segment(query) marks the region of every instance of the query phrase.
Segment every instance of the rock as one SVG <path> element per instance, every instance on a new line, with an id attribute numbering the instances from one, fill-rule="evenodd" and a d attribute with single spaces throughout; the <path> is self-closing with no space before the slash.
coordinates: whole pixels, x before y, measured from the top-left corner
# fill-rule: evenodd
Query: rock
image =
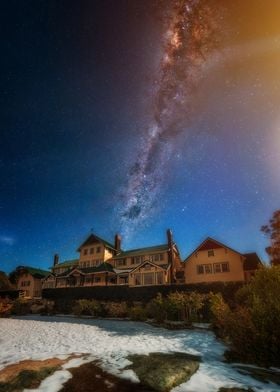
<path id="1" fill-rule="evenodd" d="M 152 353 L 149 355 L 132 355 L 127 358 L 134 363 L 127 367 L 134 371 L 142 384 L 152 388 L 153 389 L 160 392 L 166 392 L 178 385 L 188 381 L 191 377 L 199 368 L 200 357 L 189 354 L 181 353 Z"/>
<path id="2" fill-rule="evenodd" d="M 235 367 L 241 374 L 248 375 L 254 378 L 259 381 L 266 383 L 272 382 L 273 383 L 280 385 L 280 371 L 278 370 L 262 368 L 254 366 L 238 365 L 239 366 L 235 366 Z"/>
<path id="3" fill-rule="evenodd" d="M 224 387 L 220 388 L 218 392 L 254 392 L 251 388 L 247 389 L 237 388 L 229 388 Z"/>
<path id="4" fill-rule="evenodd" d="M 138 383 L 135 383 L 129 380 L 123 379 L 108 373 L 100 368 L 97 362 L 92 362 L 79 366 L 81 367 L 67 369 L 72 373 L 72 378 L 65 383 L 60 391 L 63 392 L 107 392 L 153 392 L 153 390 Z"/>

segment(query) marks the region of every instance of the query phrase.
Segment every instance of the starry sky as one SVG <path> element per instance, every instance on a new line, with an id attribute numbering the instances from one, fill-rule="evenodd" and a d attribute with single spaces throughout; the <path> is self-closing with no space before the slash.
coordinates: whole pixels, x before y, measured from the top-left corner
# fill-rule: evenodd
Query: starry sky
<path id="1" fill-rule="evenodd" d="M 12 0 L 0 4 L 1 27 L 0 164 L 0 269 L 9 272 L 18 265 L 30 265 L 46 269 L 52 265 L 53 254 L 58 252 L 61 260 L 77 258 L 76 249 L 91 231 L 113 243 L 115 233 L 121 233 L 123 249 L 166 243 L 165 230 L 171 228 L 183 259 L 206 237 L 211 236 L 241 252 L 256 251 L 265 261 L 267 241 L 259 229 L 280 206 L 280 2 L 276 0 L 207 0 L 102 0 L 18 1 Z"/>

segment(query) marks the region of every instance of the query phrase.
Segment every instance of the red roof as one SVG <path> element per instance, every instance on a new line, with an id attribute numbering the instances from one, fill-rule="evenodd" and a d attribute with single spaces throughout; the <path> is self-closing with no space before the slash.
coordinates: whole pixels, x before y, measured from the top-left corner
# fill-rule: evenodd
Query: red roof
<path id="1" fill-rule="evenodd" d="M 226 248 L 234 252 L 239 254 L 244 257 L 241 253 L 216 240 L 210 237 L 208 237 L 184 260 L 185 262 L 194 254 L 199 251 L 204 250 L 208 250 L 222 248 Z"/>
<path id="2" fill-rule="evenodd" d="M 213 249 L 222 248 L 226 246 L 223 246 L 219 243 L 215 241 L 214 241 L 211 239 L 207 239 L 201 246 L 200 248 L 199 246 L 199 250 L 209 250 Z"/>

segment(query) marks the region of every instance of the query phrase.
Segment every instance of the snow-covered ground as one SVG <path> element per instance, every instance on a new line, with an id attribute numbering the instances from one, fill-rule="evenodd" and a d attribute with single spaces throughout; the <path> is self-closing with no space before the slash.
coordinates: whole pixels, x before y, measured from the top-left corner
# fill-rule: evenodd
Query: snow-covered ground
<path id="1" fill-rule="evenodd" d="M 190 330 L 172 331 L 153 327 L 144 323 L 125 321 L 80 319 L 64 317 L 27 316 L 15 319 L 0 319 L 0 370 L 9 364 L 26 359 L 45 359 L 55 357 L 64 357 L 73 353 L 90 354 L 90 358 L 99 359 L 103 367 L 113 374 L 134 378 L 132 371 L 121 371 L 129 362 L 125 357 L 132 353 L 144 354 L 152 352 L 171 352 L 178 351 L 201 355 L 203 361 L 197 373 L 192 377 L 190 381 L 177 387 L 172 391 L 181 392 L 193 391 L 200 392 L 216 392 L 221 387 L 237 387 L 252 388 L 257 391 L 279 392 L 279 386 L 272 384 L 266 384 L 259 382 L 248 376 L 242 375 L 231 365 L 223 363 L 223 353 L 225 348 L 214 336 L 211 331 L 194 331 Z M 40 391 L 57 390 L 57 378 L 61 375 L 61 383 L 67 379 L 67 370 L 63 370 L 52 376 L 56 383 L 56 388 L 48 389 L 43 382 Z M 80 362 L 76 360 L 76 366 Z"/>

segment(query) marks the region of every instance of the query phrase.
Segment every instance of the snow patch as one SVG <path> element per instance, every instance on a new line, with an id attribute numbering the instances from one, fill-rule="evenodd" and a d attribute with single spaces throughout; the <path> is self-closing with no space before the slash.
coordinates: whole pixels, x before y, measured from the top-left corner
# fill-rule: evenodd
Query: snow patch
<path id="1" fill-rule="evenodd" d="M 139 381 L 133 371 L 125 369 L 130 363 L 126 357 L 131 354 L 148 354 L 152 352 L 183 352 L 199 355 L 203 358 L 199 369 L 188 382 L 181 385 L 173 390 L 173 392 L 216 392 L 221 386 L 251 388 L 256 391 L 279 392 L 279 386 L 260 382 L 247 375 L 241 374 L 231 365 L 223 362 L 224 345 L 216 339 L 212 332 L 204 330 L 188 330 L 172 331 L 153 327 L 144 323 L 128 321 L 97 320 L 55 317 L 30 316 L 13 319 L 0 319 L 0 336 L 5 336 L 5 340 L 1 341 L 0 360 L 0 369 L 10 364 L 27 359 L 45 359 L 57 357 L 62 358 L 68 357 L 74 353 L 81 354 L 84 358 L 74 358 L 64 365 L 62 370 L 56 372 L 41 383 L 38 391 L 45 392 L 54 392 L 72 376 L 68 369 L 96 359 L 101 367 L 111 373 L 129 379 L 134 382 Z"/>

